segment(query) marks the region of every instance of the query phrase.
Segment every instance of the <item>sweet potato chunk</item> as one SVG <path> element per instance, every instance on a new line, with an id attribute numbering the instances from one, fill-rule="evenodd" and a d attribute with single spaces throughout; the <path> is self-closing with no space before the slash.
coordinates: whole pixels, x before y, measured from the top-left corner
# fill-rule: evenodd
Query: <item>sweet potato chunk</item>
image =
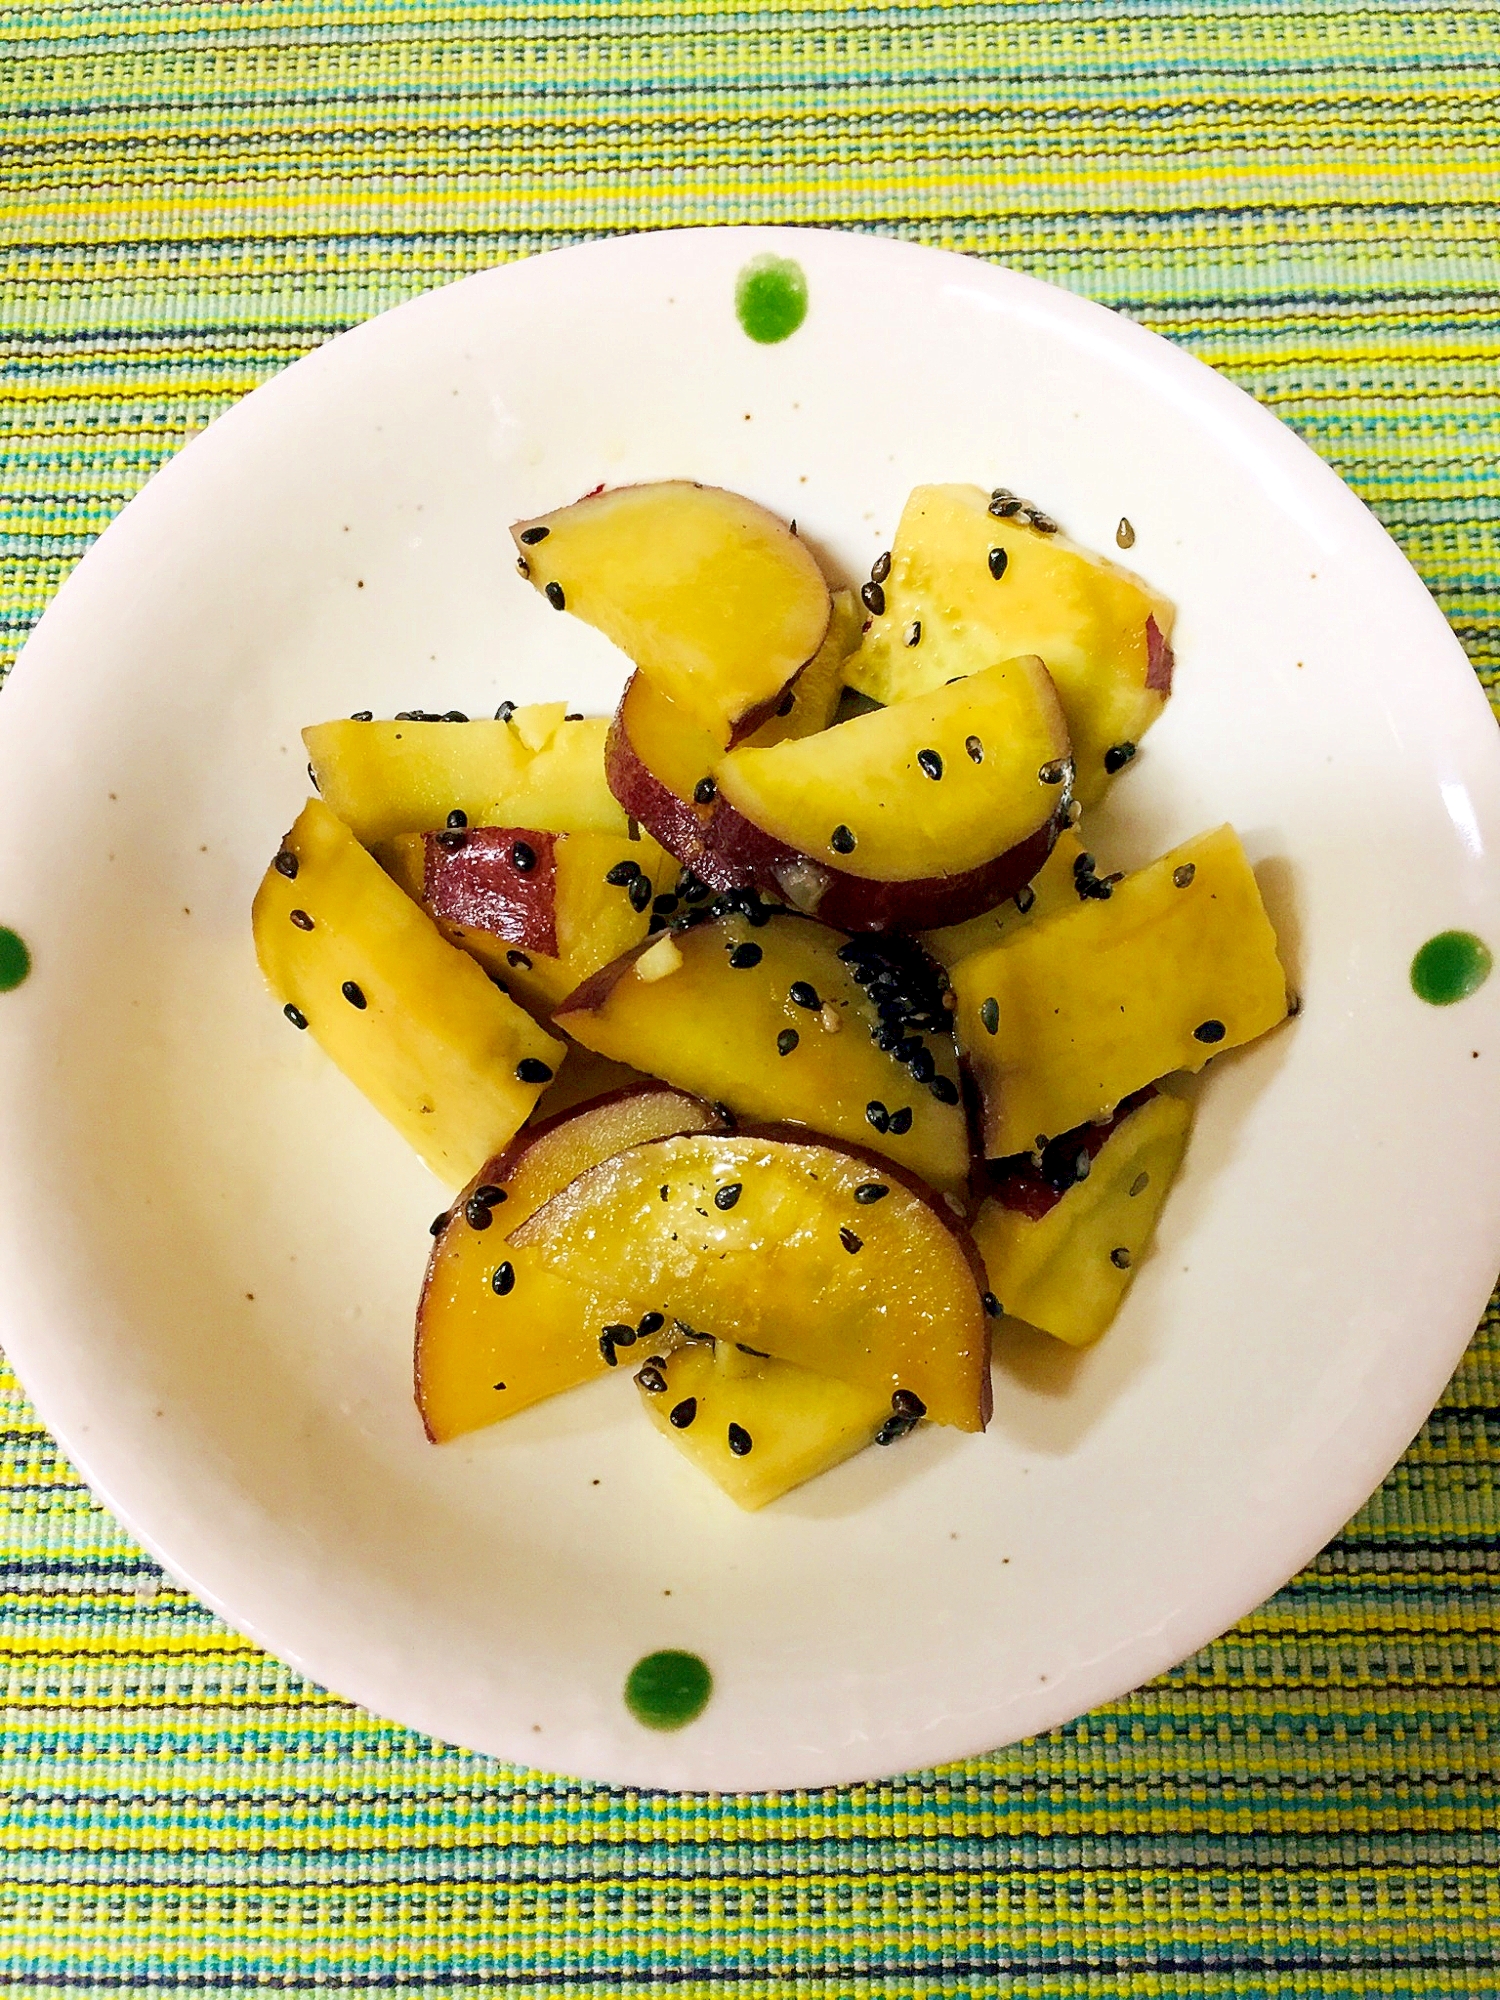
<path id="1" fill-rule="evenodd" d="M 488 1161 L 456 1200 L 433 1247 L 417 1316 L 415 1371 L 417 1401 L 429 1436 L 437 1443 L 498 1421 L 544 1398 L 575 1386 L 614 1365 L 615 1344 L 600 1345 L 601 1325 L 591 1318 L 584 1297 L 536 1254 L 507 1244 L 506 1233 L 572 1180 L 623 1148 L 674 1133 L 714 1130 L 723 1120 L 710 1107 L 659 1085 L 625 1090 L 527 1129 L 497 1157 Z"/>
<path id="2" fill-rule="evenodd" d="M 918 941 L 937 963 L 949 969 L 974 952 L 995 944 L 1019 927 L 1076 906 L 1079 899 L 1075 889 L 1075 863 L 1085 851 L 1082 839 L 1072 828 L 1062 829 L 1049 856 L 1031 881 L 994 906 L 963 922 L 923 932 Z"/>
<path id="3" fill-rule="evenodd" d="M 1004 654 L 1040 654 L 1058 687 L 1072 740 L 1078 797 L 1086 804 L 1096 801 L 1160 711 L 1171 689 L 1173 606 L 1134 574 L 1058 534 L 1039 531 L 1014 496 L 988 494 L 970 485 L 916 487 L 902 512 L 884 590 L 884 611 L 874 619 L 848 674 L 851 684 L 880 701 L 893 703 L 989 661 L 996 643 Z"/>
<path id="4" fill-rule="evenodd" d="M 978 1256 L 968 1232 L 925 1185 L 869 1152 L 815 1141 L 801 1127 L 781 1126 L 726 1135 L 667 1139 L 633 1147 L 581 1175 L 510 1234 L 514 1247 L 532 1250 L 587 1297 L 590 1323 L 636 1325 L 648 1311 L 772 1356 L 887 1396 L 902 1390 L 935 1422 L 978 1431 L 989 1413 L 988 1328 Z"/>
<path id="5" fill-rule="evenodd" d="M 984 1153 L 992 1159 L 1032 1150 L 1062 1132 L 1112 1112 L 1122 1099 L 1172 1071 L 1200 1069 L 1212 1056 L 1254 1039 L 1276 1025 L 1288 1011 L 1286 980 L 1255 879 L 1234 829 L 1225 826 L 1199 836 L 1070 910 L 1022 927 L 995 946 L 962 959 L 952 970 L 959 1046 L 983 1097 Z"/>
<path id="6" fill-rule="evenodd" d="M 1076 1347 L 1096 1341 L 1112 1321 L 1146 1253 L 1158 1216 L 1186 1149 L 1192 1110 L 1182 1099 L 1150 1091 L 1107 1128 L 1087 1127 L 1054 1142 L 1043 1157 L 1051 1176 L 1026 1159 L 992 1182 L 993 1192 L 981 1205 L 974 1226 L 992 1291 L 1009 1313 Z"/>
<path id="7" fill-rule="evenodd" d="M 322 1048 L 450 1186 L 460 1184 L 513 1137 L 562 1060 L 566 1049 L 494 985 L 473 961 L 451 946 L 323 803 L 311 799 L 284 841 L 254 898 L 253 933 L 262 973 L 294 1025 L 308 1028 Z"/>
<path id="8" fill-rule="evenodd" d="M 824 640 L 830 617 L 830 592 L 812 555 L 787 525 L 751 501 L 722 489 L 675 481 L 602 491 L 565 508 L 515 524 L 512 533 L 533 585 L 559 610 L 568 609 L 609 637 L 657 687 L 697 721 L 719 746 L 748 733 L 769 716 Z"/>
<path id="9" fill-rule="evenodd" d="M 735 914 L 669 936 L 679 962 L 662 976 L 642 977 L 646 955 L 626 957 L 598 974 L 556 1011 L 556 1025 L 584 1045 L 728 1106 L 742 1117 L 765 1121 L 793 1119 L 832 1137 L 873 1146 L 947 1191 L 962 1191 L 968 1166 L 967 1134 L 959 1099 L 956 1058 L 935 981 L 925 993 L 914 990 L 920 966 L 860 983 L 862 947 L 820 924 L 786 913 L 757 924 Z"/>

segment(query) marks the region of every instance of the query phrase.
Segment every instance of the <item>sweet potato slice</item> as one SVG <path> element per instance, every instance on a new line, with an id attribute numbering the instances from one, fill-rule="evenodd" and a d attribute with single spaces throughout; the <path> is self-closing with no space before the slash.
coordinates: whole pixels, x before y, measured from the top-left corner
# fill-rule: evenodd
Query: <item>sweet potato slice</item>
<path id="1" fill-rule="evenodd" d="M 293 1025 L 307 1028 L 322 1048 L 450 1186 L 460 1184 L 515 1134 L 563 1059 L 566 1048 L 495 987 L 476 964 L 450 944 L 321 801 L 311 799 L 282 844 L 253 901 L 253 932 L 261 971 Z"/>
<path id="2" fill-rule="evenodd" d="M 587 1298 L 590 1324 L 637 1324 L 648 1311 L 851 1384 L 887 1396 L 904 1391 L 933 1422 L 980 1430 L 989 1416 L 989 1344 L 982 1269 L 970 1233 L 926 1185 L 868 1151 L 817 1141 L 800 1127 L 780 1126 L 722 1135 L 666 1139 L 629 1148 L 578 1177 L 510 1234 L 514 1248 L 532 1250 Z"/>
<path id="3" fill-rule="evenodd" d="M 569 1182 L 623 1148 L 673 1133 L 709 1131 L 723 1124 L 714 1109 L 675 1091 L 649 1084 L 621 1091 L 529 1128 L 478 1173 L 451 1207 L 432 1250 L 417 1316 L 415 1378 L 417 1403 L 430 1439 L 438 1443 L 491 1424 L 551 1395 L 576 1386 L 615 1364 L 615 1343 L 600 1344 L 601 1325 L 590 1318 L 586 1300 L 536 1254 L 507 1244 L 506 1233 Z"/>
<path id="4" fill-rule="evenodd" d="M 723 746 L 750 732 L 771 714 L 824 639 L 830 616 L 830 591 L 812 555 L 787 525 L 755 503 L 723 489 L 676 481 L 603 490 L 563 509 L 516 523 L 511 531 L 532 584 L 559 610 L 567 609 L 601 631 L 634 661 L 639 670 Z"/>
<path id="5" fill-rule="evenodd" d="M 1226 826 L 1200 835 L 1072 909 L 1020 928 L 997 945 L 961 960 L 952 970 L 959 1047 L 983 1098 L 984 1154 L 993 1159 L 1031 1150 L 1089 1120 L 1109 1115 L 1125 1097 L 1175 1070 L 1197 1071 L 1213 1056 L 1254 1039 L 1276 1025 L 1288 1011 L 1286 980 L 1254 876 L 1234 829 Z"/>
<path id="6" fill-rule="evenodd" d="M 1072 740 L 1078 796 L 1086 805 L 1098 800 L 1113 773 L 1123 768 L 1171 692 L 1173 606 L 1135 574 L 1059 534 L 1032 526 L 1033 512 L 1012 496 L 961 484 L 916 487 L 903 510 L 883 590 L 884 610 L 874 619 L 848 675 L 851 684 L 883 703 L 904 699 L 986 662 L 996 644 L 1004 654 L 1040 654 L 1058 687 Z"/>
<path id="7" fill-rule="evenodd" d="M 1161 1209 L 1185 1152 L 1191 1120 L 1190 1105 L 1172 1095 L 1149 1091 L 1104 1128 L 1088 1126 L 1051 1143 L 1041 1169 L 1030 1159 L 1016 1162 L 991 1182 L 993 1192 L 981 1205 L 974 1226 L 993 1294 L 1003 1302 L 1005 1311 L 1076 1347 L 1097 1341 L 1113 1319 L 1147 1251 Z"/>
<path id="8" fill-rule="evenodd" d="M 556 1011 L 556 1026 L 584 1045 L 728 1106 L 739 1115 L 763 1121 L 793 1119 L 834 1138 L 871 1145 L 947 1191 L 963 1191 L 969 1150 L 957 1082 L 956 1058 L 932 967 L 922 988 L 922 966 L 897 960 L 889 977 L 862 958 L 863 947 L 818 923 L 787 913 L 757 923 L 735 914 L 679 932 L 602 970 Z"/>

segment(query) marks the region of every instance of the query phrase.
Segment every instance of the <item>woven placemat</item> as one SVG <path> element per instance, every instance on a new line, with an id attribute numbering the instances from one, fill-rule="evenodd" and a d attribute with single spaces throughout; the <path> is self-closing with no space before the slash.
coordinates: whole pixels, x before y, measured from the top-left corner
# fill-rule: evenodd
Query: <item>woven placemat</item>
<path id="1" fill-rule="evenodd" d="M 1500 677 L 1500 178 L 1500 9 L 1490 0 L 1008 0 L 881 7 L 432 0 L 14 1 L 0 12 L 1 337 L 0 658 L 9 659 L 67 569 L 156 464 L 229 401 L 320 340 L 412 292 L 500 260 L 606 231 L 763 219 L 867 227 L 993 257 L 1107 300 L 1216 363 L 1298 429 L 1375 507 L 1434 590 L 1487 684 Z M 701 1798 L 623 1792 L 503 1768 L 390 1727 L 297 1680 L 168 1584 L 80 1487 L 8 1380 L 4 1383 L 0 1989 L 6 1995 L 349 1986 L 555 1995 L 942 1996 L 1493 1996 L 1500 1993 L 1500 1780 L 1495 1769 L 1500 1319 L 1492 1314 L 1440 1409 L 1397 1471 L 1340 1540 L 1254 1619 L 1148 1690 L 1045 1738 L 966 1765 L 833 1793 Z"/>

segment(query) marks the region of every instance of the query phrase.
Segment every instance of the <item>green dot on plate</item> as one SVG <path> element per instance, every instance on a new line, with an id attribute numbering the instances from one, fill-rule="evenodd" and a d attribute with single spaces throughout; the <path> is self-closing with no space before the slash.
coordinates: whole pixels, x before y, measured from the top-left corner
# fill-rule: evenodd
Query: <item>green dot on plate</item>
<path id="1" fill-rule="evenodd" d="M 31 970 L 31 954 L 24 940 L 14 930 L 0 926 L 0 992 L 10 991 L 21 985 Z"/>
<path id="2" fill-rule="evenodd" d="M 625 1683 L 624 1699 L 633 1716 L 646 1727 L 663 1731 L 681 1728 L 702 1713 L 712 1693 L 712 1676 L 706 1663 L 696 1654 L 666 1649 L 646 1656 L 636 1663 Z"/>
<path id="3" fill-rule="evenodd" d="M 740 270 L 736 285 L 735 301 L 738 319 L 745 333 L 757 343 L 772 344 L 785 340 L 800 327 L 807 313 L 808 297 L 806 276 L 796 261 L 768 254 L 753 259 Z"/>
<path id="4" fill-rule="evenodd" d="M 1448 1005 L 1470 996 L 1485 983 L 1493 967 L 1493 957 L 1489 947 L 1471 932 L 1452 930 L 1440 933 L 1427 940 L 1413 957 L 1410 970 L 1411 985 L 1418 997 L 1434 1005 Z"/>

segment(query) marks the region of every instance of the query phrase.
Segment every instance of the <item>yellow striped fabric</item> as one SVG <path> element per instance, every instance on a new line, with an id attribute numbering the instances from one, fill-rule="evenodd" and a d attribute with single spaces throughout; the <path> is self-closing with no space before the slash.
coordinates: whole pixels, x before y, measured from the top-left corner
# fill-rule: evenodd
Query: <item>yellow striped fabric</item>
<path id="1" fill-rule="evenodd" d="M 1222 368 L 1303 433 L 1378 511 L 1436 593 L 1489 686 L 1500 677 L 1500 9 L 1495 0 L 932 0 L 919 4 L 739 6 L 727 0 L 219 0 L 13 0 L 0 14 L 0 424 L 0 664 L 93 537 L 163 458 L 228 402 L 315 343 L 403 296 L 488 264 L 603 232 L 716 221 L 791 220 L 898 233 L 1009 262 L 1123 308 Z M 1144 1692 L 1043 1739 L 964 1766 L 826 1794 L 698 1798 L 619 1791 L 500 1768 L 383 1725 L 295 1679 L 170 1586 L 78 1486 L 7 1377 L 1 1386 L 0 1995 L 379 1990 L 863 2000 L 863 1996 L 1315 1996 L 1315 2000 L 1500 1996 L 1499 1320 L 1492 1314 L 1439 1412 L 1378 1496 L 1313 1567 L 1246 1625 Z"/>

